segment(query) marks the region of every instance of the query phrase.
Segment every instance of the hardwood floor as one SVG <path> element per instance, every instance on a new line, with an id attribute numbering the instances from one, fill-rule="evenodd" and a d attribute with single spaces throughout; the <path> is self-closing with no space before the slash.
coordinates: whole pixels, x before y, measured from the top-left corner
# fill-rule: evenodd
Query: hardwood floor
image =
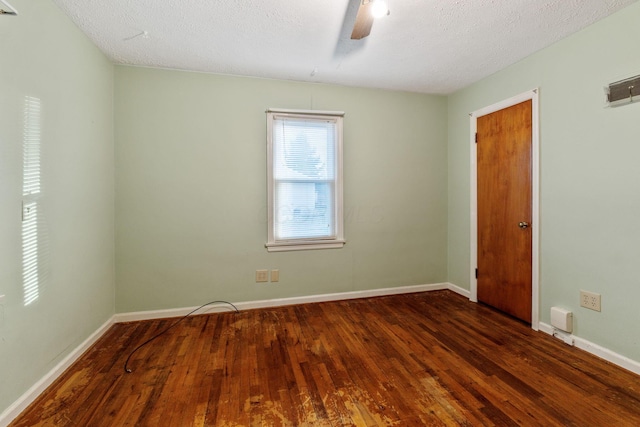
<path id="1" fill-rule="evenodd" d="M 171 323 L 168 319 L 116 324 L 89 351 L 34 402 L 11 426 L 370 426 L 479 425 L 522 426 L 640 426 L 640 377 L 554 339 L 513 319 L 447 291 L 321 303 L 191 317 L 136 353 L 130 360 L 131 373 L 125 373 L 122 366 L 132 349 Z"/>

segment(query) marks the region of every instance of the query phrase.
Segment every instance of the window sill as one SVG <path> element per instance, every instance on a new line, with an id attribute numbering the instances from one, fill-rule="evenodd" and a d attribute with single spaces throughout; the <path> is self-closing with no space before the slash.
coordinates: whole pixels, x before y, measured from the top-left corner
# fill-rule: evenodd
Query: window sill
<path id="1" fill-rule="evenodd" d="M 343 240 L 335 240 L 325 241 L 319 240 L 317 241 L 293 242 L 284 242 L 270 243 L 264 244 L 268 252 L 276 252 L 291 251 L 306 250 L 329 249 L 340 249 L 347 243 Z"/>

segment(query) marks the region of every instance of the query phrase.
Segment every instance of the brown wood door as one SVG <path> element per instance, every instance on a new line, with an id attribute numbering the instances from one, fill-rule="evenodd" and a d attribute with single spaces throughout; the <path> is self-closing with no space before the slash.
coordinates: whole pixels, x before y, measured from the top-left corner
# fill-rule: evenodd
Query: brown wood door
<path id="1" fill-rule="evenodd" d="M 532 296 L 532 143 L 532 100 L 521 103 L 477 118 L 477 176 L 478 274 L 477 288 L 478 300 L 531 324 Z"/>

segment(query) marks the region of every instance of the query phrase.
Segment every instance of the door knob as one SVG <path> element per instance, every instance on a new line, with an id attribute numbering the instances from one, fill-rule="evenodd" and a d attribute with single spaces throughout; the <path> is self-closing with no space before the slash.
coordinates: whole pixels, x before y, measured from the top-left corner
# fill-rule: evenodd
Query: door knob
<path id="1" fill-rule="evenodd" d="M 528 228 L 530 224 L 527 222 L 521 222 L 517 225 L 522 229 L 526 229 Z"/>

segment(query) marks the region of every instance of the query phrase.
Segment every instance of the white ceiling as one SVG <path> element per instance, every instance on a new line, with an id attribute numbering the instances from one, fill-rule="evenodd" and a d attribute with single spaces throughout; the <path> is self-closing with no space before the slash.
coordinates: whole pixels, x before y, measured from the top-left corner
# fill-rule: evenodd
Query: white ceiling
<path id="1" fill-rule="evenodd" d="M 349 40 L 359 0 L 53 0 L 114 63 L 290 80 L 329 83 L 427 93 L 448 94 L 479 80 L 638 0 L 387 0 L 392 14 L 375 22 L 370 36 L 359 41 Z"/>

